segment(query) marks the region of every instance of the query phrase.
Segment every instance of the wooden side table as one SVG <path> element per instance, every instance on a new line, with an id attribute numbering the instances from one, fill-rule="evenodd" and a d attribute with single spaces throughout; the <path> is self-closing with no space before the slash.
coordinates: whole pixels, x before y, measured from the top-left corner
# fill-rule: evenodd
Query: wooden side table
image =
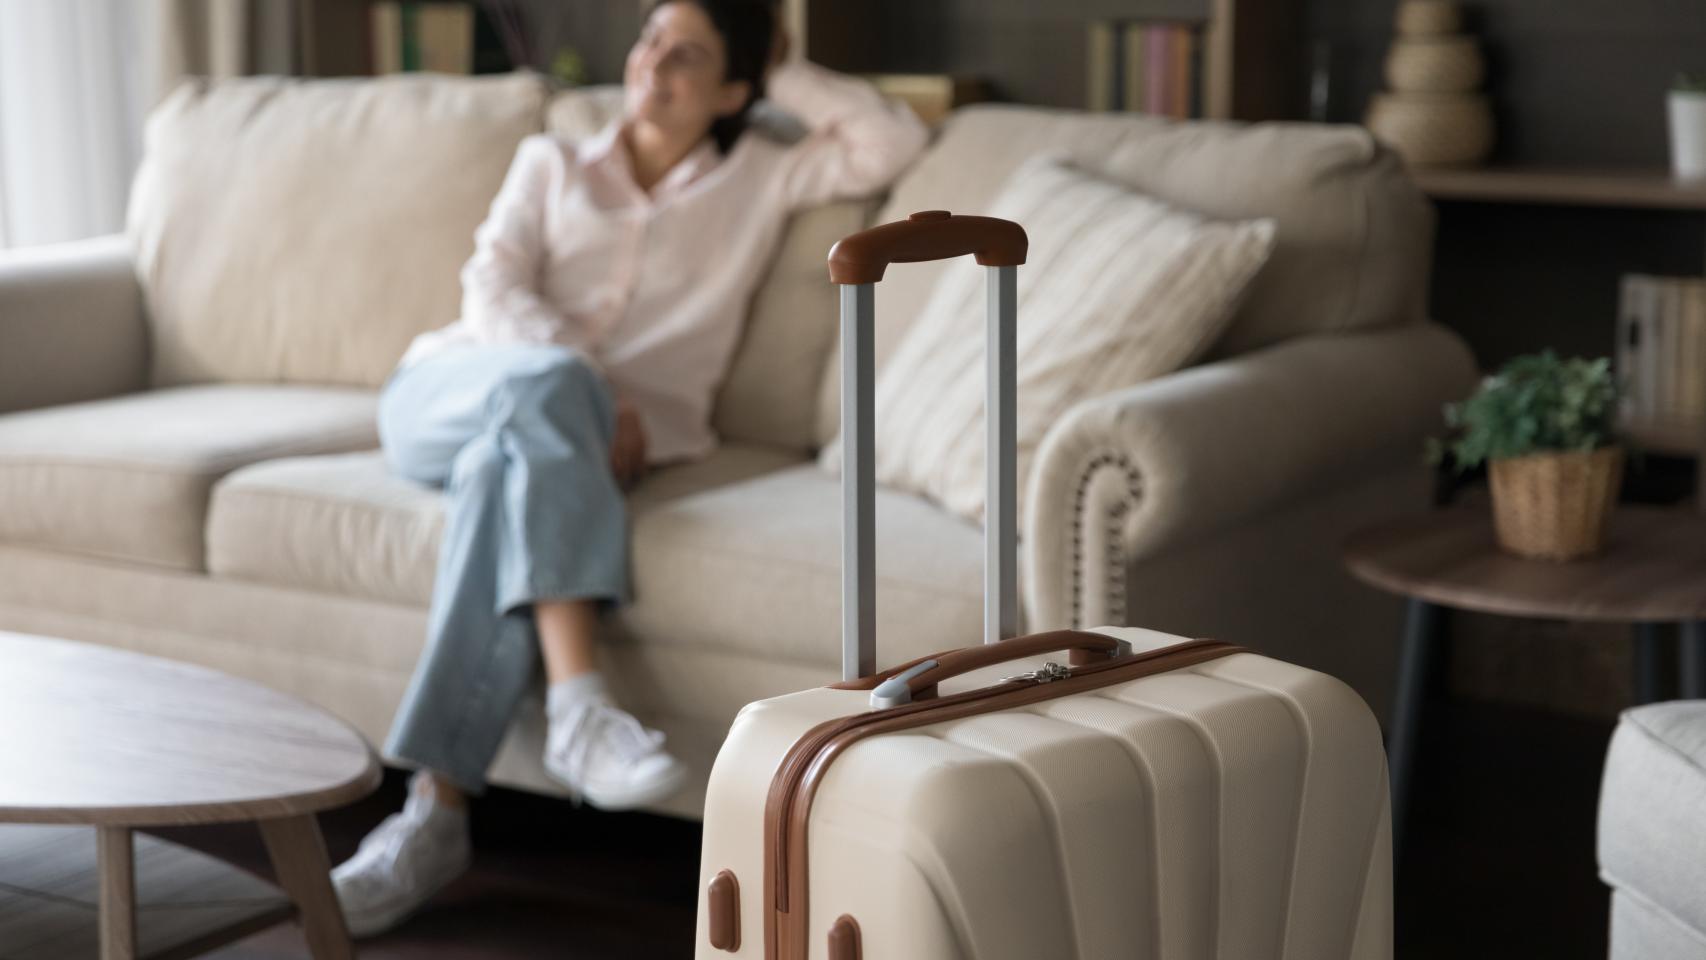
<path id="1" fill-rule="evenodd" d="M 330 867 L 315 813 L 357 800 L 377 787 L 382 771 L 373 751 L 349 725 L 297 699 L 211 670 L 99 646 L 0 632 L 0 825 L 0 938 L 0 955 L 12 960 L 175 958 L 189 957 L 296 914 L 314 960 L 345 960 L 355 955 L 329 877 Z M 138 833 L 137 828 L 242 821 L 258 824 L 283 892 L 222 862 Z"/>
<path id="2" fill-rule="evenodd" d="M 1360 532 L 1345 542 L 1344 560 L 1351 573 L 1368 584 L 1408 598 L 1400 658 L 1398 687 L 1388 745 L 1395 842 L 1401 836 L 1412 787 L 1414 753 L 1424 704 L 1425 683 L 1435 656 L 1442 608 L 1545 619 L 1628 623 L 1634 627 L 1636 703 L 1657 700 L 1661 672 L 1657 625 L 1676 622 L 1681 630 L 1680 678 L 1684 698 L 1706 698 L 1706 519 L 1687 511 L 1620 506 L 1612 519 L 1606 550 L 1594 558 L 1566 563 L 1526 560 L 1502 552 L 1495 542 L 1488 505 L 1483 502 L 1417 515 Z"/>

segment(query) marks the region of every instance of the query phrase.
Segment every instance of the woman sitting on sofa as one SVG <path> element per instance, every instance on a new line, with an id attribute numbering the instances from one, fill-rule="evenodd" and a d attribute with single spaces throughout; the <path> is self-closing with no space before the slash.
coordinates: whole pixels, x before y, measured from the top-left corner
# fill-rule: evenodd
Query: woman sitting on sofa
<path id="1" fill-rule="evenodd" d="M 541 134 L 522 142 L 462 274 L 463 318 L 414 342 L 383 391 L 378 418 L 382 445 L 391 469 L 415 481 L 447 487 L 449 503 L 424 652 L 386 744 L 387 754 L 418 766 L 405 808 L 378 826 L 333 876 L 352 933 L 365 936 L 391 927 L 465 869 L 470 859 L 466 813 L 542 655 L 548 680 L 545 770 L 581 799 L 607 810 L 657 803 L 685 784 L 687 770 L 664 749 L 663 737 L 614 704 L 593 662 L 600 614 L 629 600 L 627 520 L 623 498 L 650 465 L 703 457 L 717 444 L 708 422 L 713 393 L 731 359 L 747 304 L 790 213 L 805 206 L 882 189 L 921 151 L 927 135 L 916 117 L 861 82 L 792 60 L 769 0 L 662 0 L 653 7 L 624 67 L 624 114 L 591 141 L 572 144 Z M 744 131 L 750 107 L 767 90 L 770 100 L 802 121 L 809 132 L 792 146 Z"/>

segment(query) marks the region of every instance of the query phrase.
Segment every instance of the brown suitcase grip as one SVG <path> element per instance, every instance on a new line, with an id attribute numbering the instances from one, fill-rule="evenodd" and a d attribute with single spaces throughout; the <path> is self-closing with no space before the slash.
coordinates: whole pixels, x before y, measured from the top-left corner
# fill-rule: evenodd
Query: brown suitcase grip
<path id="1" fill-rule="evenodd" d="M 935 697 L 938 683 L 956 676 L 992 665 L 1064 650 L 1073 651 L 1075 664 L 1081 659 L 1076 654 L 1082 653 L 1103 659 L 1116 655 L 1121 648 L 1119 641 L 1113 637 L 1088 631 L 1056 630 L 958 650 L 937 657 L 937 666 L 912 678 L 907 684 L 915 701 Z"/>
<path id="2" fill-rule="evenodd" d="M 1029 242 L 1022 227 L 1011 221 L 985 216 L 957 216 L 941 210 L 915 212 L 906 219 L 873 227 L 842 239 L 832 247 L 828 259 L 830 277 L 833 283 L 844 285 L 876 283 L 881 280 L 890 263 L 941 260 L 970 254 L 983 266 L 1017 266 L 1025 262 Z"/>

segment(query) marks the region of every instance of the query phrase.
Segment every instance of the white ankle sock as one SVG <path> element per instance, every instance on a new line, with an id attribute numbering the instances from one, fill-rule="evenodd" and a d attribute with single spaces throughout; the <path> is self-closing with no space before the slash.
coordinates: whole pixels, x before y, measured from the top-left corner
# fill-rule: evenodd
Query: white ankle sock
<path id="1" fill-rule="evenodd" d="M 576 675 L 548 685 L 546 701 L 547 718 L 557 717 L 573 706 L 591 699 L 608 699 L 608 691 L 603 675 L 595 671 Z"/>
<path id="2" fill-rule="evenodd" d="M 423 822 L 433 829 L 465 829 L 468 821 L 467 806 L 455 807 L 440 801 L 433 786 L 423 782 L 428 775 L 418 771 L 409 782 L 409 805 L 418 810 Z"/>

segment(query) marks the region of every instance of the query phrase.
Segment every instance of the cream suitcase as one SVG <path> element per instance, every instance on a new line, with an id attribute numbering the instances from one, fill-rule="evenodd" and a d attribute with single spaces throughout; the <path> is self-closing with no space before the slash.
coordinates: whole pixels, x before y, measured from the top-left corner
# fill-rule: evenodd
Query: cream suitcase
<path id="1" fill-rule="evenodd" d="M 1388 958 L 1392 954 L 1390 837 L 1385 762 L 1378 727 L 1362 700 L 1334 678 L 1223 645 L 1121 626 L 1008 638 L 1015 618 L 1012 401 L 1015 267 L 1025 259 L 1024 231 L 1006 221 L 928 213 L 849 237 L 831 252 L 831 278 L 842 285 L 845 530 L 844 683 L 751 704 L 740 713 L 712 771 L 705 814 L 696 956 L 780 960 L 1053 960 L 1057 958 Z M 872 620 L 870 313 L 873 287 L 888 263 L 968 254 L 990 268 L 990 472 L 985 643 L 875 672 Z"/>

